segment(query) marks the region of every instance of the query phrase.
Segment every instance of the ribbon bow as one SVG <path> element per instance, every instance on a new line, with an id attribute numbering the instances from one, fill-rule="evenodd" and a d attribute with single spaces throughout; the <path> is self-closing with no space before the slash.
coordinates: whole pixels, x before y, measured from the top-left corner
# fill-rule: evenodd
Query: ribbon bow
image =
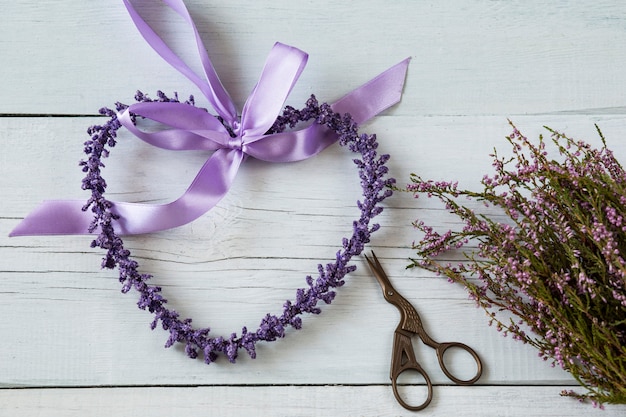
<path id="1" fill-rule="evenodd" d="M 170 150 L 209 150 L 213 152 L 183 195 L 171 203 L 159 205 L 119 202 L 113 202 L 112 211 L 120 216 L 114 227 L 119 234 L 138 234 L 170 229 L 191 222 L 215 206 L 230 188 L 241 162 L 248 156 L 271 162 L 290 162 L 305 159 L 317 154 L 337 140 L 337 135 L 317 123 L 304 129 L 274 134 L 266 134 L 280 113 L 288 96 L 306 65 L 308 54 L 294 47 L 276 43 L 269 54 L 259 80 L 244 105 L 239 120 L 235 105 L 220 81 L 193 21 L 182 0 L 163 0 L 189 24 L 194 32 L 197 49 L 203 68 L 204 78 L 197 75 L 178 57 L 140 16 L 128 0 L 123 1 L 135 25 L 148 44 L 167 62 L 198 86 L 215 111 L 223 120 L 191 105 L 173 102 L 145 102 L 133 104 L 118 115 L 119 122 L 137 137 L 154 146 Z M 331 105 L 335 112 L 350 114 L 356 123 L 364 122 L 400 100 L 409 59 L 405 59 Z M 93 217 L 82 209 L 84 202 L 72 200 L 52 200 L 44 202 L 32 212 L 11 232 L 10 236 L 61 234 L 86 234 Z M 150 133 L 142 131 L 132 123 L 131 113 L 165 124 L 169 129 Z M 224 125 L 228 125 L 234 134 L 234 138 Z"/>

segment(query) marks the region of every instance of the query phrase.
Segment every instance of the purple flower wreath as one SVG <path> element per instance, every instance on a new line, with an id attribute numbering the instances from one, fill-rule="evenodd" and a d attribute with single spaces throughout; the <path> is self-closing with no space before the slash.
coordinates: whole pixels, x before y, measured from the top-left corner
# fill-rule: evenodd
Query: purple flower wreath
<path id="1" fill-rule="evenodd" d="M 345 276 L 357 268 L 353 265 L 348 265 L 352 257 L 359 255 L 370 240 L 371 234 L 380 228 L 378 224 L 370 224 L 372 219 L 384 210 L 379 204 L 393 193 L 388 187 L 395 183 L 394 178 L 386 178 L 388 155 L 378 155 L 376 151 L 378 145 L 375 135 L 359 134 L 353 118 L 347 113 L 342 116 L 325 103 L 320 105 L 313 95 L 303 109 L 299 110 L 287 106 L 267 133 L 279 133 L 300 123 L 311 120 L 338 134 L 340 146 L 346 146 L 353 152 L 360 154 L 360 159 L 354 159 L 361 181 L 363 200 L 356 203 L 362 215 L 353 222 L 353 235 L 349 238 L 343 238 L 342 247 L 336 254 L 334 263 L 318 266 L 319 275 L 315 278 L 306 276 L 307 287 L 297 289 L 295 301 L 286 300 L 281 316 L 268 314 L 262 319 L 258 329 L 252 332 L 243 326 L 240 336 L 233 332 L 229 337 L 211 337 L 209 328 L 193 328 L 191 318 L 181 319 L 177 312 L 166 307 L 167 301 L 162 295 L 161 288 L 148 283 L 152 275 L 139 272 L 139 265 L 114 229 L 114 224 L 119 217 L 111 211 L 113 203 L 105 198 L 106 182 L 102 175 L 103 164 L 102 159 L 109 156 L 109 148 L 115 147 L 118 129 L 122 126 L 117 115 L 129 106 L 117 102 L 115 110 L 104 108 L 99 113 L 110 118 L 105 124 L 93 126 L 88 129 L 91 139 L 85 143 L 84 151 L 89 157 L 79 163 L 86 175 L 82 183 L 82 189 L 91 190 L 91 196 L 84 206 L 83 211 L 91 210 L 95 216 L 89 232 L 101 231 L 90 246 L 107 250 L 101 266 L 109 269 L 118 268 L 123 294 L 134 288 L 139 294 L 138 307 L 155 315 L 150 328 L 155 329 L 159 322 L 170 335 L 164 347 L 170 347 L 176 343 L 184 343 L 187 356 L 197 359 L 199 352 L 203 353 L 205 363 L 209 364 L 217 359 L 220 353 L 226 355 L 230 362 L 235 363 L 240 349 L 245 349 L 252 358 L 256 357 L 255 344 L 260 341 L 270 342 L 284 337 L 289 326 L 299 330 L 302 325 L 301 313 L 319 314 L 321 310 L 317 303 L 321 300 L 330 305 L 335 296 L 334 288 L 343 286 Z M 139 102 L 179 102 L 177 95 L 171 98 L 158 91 L 158 99 L 153 100 L 138 91 L 135 99 Z M 194 98 L 190 97 L 185 103 L 195 107 Z M 137 116 L 131 115 L 134 124 Z M 231 137 L 236 135 L 229 129 Z"/>
<path id="2" fill-rule="evenodd" d="M 245 349 L 253 359 L 256 355 L 255 344 L 259 341 L 272 341 L 285 336 L 286 327 L 301 328 L 301 313 L 320 314 L 319 300 L 330 303 L 335 295 L 334 288 L 343 286 L 345 276 L 356 268 L 348 264 L 352 257 L 361 253 L 370 236 L 380 226 L 369 222 L 383 210 L 379 204 L 392 193 L 387 187 L 395 182 L 386 178 L 388 156 L 376 154 L 377 143 L 374 135 L 358 134 L 357 124 L 368 120 L 399 101 L 409 60 L 403 60 L 331 104 L 319 104 L 313 95 L 302 110 L 286 107 L 281 116 L 280 111 L 308 61 L 308 54 L 294 47 L 277 42 L 271 49 L 258 81 L 240 113 L 221 83 L 198 31 L 182 0 L 163 0 L 192 29 L 203 74 L 197 74 L 168 46 L 134 8 L 129 0 L 123 0 L 133 22 L 147 43 L 168 63 L 198 87 L 217 115 L 212 115 L 205 109 L 196 107 L 193 97 L 183 103 L 160 92 L 156 101 L 139 92 L 132 106 L 117 103 L 115 109 L 102 108 L 100 113 L 110 118 L 106 123 L 89 128 L 90 140 L 86 142 L 84 151 L 89 157 L 80 164 L 86 175 L 82 184 L 83 189 L 92 191 L 88 201 L 60 200 L 45 201 L 32 212 L 11 232 L 11 236 L 98 233 L 91 246 L 107 250 L 101 266 L 111 269 L 117 267 L 124 294 L 133 288 L 140 293 L 138 307 L 154 314 L 153 329 L 160 323 L 170 334 L 165 347 L 184 342 L 188 357 L 195 358 L 202 352 L 206 363 L 212 363 L 222 352 L 234 363 L 241 348 Z M 357 203 L 362 215 L 354 222 L 352 237 L 344 238 L 334 263 L 318 266 L 319 277 L 306 277 L 308 287 L 297 290 L 295 301 L 286 301 L 281 316 L 267 314 L 253 333 L 243 328 L 239 337 L 235 332 L 228 338 L 209 336 L 210 330 L 193 328 L 191 319 L 181 319 L 176 311 L 168 309 L 160 287 L 148 284 L 150 275 L 139 272 L 139 266 L 124 245 L 120 235 L 148 233 L 172 228 L 191 222 L 212 208 L 227 192 L 240 165 L 247 156 L 270 162 L 294 162 L 314 156 L 336 141 L 362 157 L 355 160 L 360 175 L 364 200 Z M 214 150 L 186 192 L 174 202 L 159 206 L 112 201 L 105 198 L 106 182 L 102 176 L 103 162 L 116 143 L 117 131 L 122 127 L 151 145 L 170 150 Z M 167 128 L 158 132 L 144 132 L 137 128 L 138 117 L 154 120 Z M 312 124 L 302 129 L 294 129 L 299 123 L 313 120 Z"/>

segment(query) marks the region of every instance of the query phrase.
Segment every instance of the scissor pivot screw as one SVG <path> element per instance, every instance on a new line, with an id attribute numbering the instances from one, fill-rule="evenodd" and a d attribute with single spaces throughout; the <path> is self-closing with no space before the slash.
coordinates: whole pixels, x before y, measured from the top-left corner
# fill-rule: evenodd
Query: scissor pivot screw
<path id="1" fill-rule="evenodd" d="M 386 293 L 390 296 L 394 295 L 394 292 L 393 291 L 389 291 Z"/>

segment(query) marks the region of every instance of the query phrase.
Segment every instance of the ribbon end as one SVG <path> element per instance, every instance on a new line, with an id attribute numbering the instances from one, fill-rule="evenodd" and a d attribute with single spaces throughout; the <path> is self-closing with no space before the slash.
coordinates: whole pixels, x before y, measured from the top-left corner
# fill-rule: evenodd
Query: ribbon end
<path id="1" fill-rule="evenodd" d="M 31 236 L 36 235 L 36 233 L 29 233 L 29 232 L 25 226 L 24 220 L 22 220 L 18 225 L 14 227 L 8 235 L 8 237 L 12 237 Z"/>
<path id="2" fill-rule="evenodd" d="M 29 225 L 30 223 L 29 219 L 30 215 L 28 215 L 14 227 L 8 235 L 8 237 L 12 237 L 31 236 L 38 234 L 28 229 L 30 229 Z"/>
<path id="3" fill-rule="evenodd" d="M 360 124 L 372 118 L 388 108 L 398 103 L 401 99 L 409 63 L 411 58 L 408 57 L 385 71 L 332 104 L 333 110 L 339 113 L 350 113 L 354 121 L 358 124 Z"/>
<path id="4" fill-rule="evenodd" d="M 31 212 L 9 233 L 9 237 L 52 235 L 64 235 L 89 234 L 88 230 L 93 217 L 91 213 L 81 210 L 85 202 L 74 200 L 49 200 L 43 202 Z"/>

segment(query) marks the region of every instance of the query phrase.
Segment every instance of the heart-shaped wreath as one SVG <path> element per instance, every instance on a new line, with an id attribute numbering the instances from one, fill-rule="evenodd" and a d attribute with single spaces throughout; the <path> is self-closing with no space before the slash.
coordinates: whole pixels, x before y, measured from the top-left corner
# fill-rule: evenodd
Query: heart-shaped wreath
<path id="1" fill-rule="evenodd" d="M 177 312 L 166 307 L 167 301 L 162 295 L 160 287 L 149 284 L 150 275 L 139 272 L 139 264 L 124 247 L 124 242 L 113 227 L 120 216 L 110 211 L 114 204 L 105 198 L 106 182 L 102 175 L 103 164 L 102 159 L 109 156 L 109 149 L 115 146 L 118 129 L 122 126 L 118 118 L 119 113 L 129 107 L 118 102 L 115 110 L 104 108 L 99 113 L 111 117 L 105 124 L 90 127 L 91 140 L 86 142 L 84 151 L 89 157 L 80 163 L 86 175 L 83 181 L 83 188 L 91 191 L 91 196 L 83 210 L 90 210 L 96 215 L 90 227 L 90 232 L 98 230 L 100 235 L 92 241 L 92 247 L 99 247 L 107 251 L 102 263 L 103 268 L 118 268 L 124 294 L 134 288 L 139 294 L 138 307 L 154 314 L 154 319 L 150 326 L 155 329 L 159 322 L 170 334 L 165 346 L 169 347 L 178 342 L 185 344 L 185 351 L 190 358 L 196 358 L 201 351 L 207 364 L 217 359 L 219 353 L 225 354 L 231 363 L 236 361 L 239 349 L 245 349 L 252 358 L 256 357 L 255 344 L 259 341 L 270 342 L 285 336 L 285 329 L 289 326 L 300 330 L 302 321 L 300 317 L 302 313 L 320 314 L 319 301 L 330 304 L 335 296 L 334 288 L 342 286 L 346 275 L 357 268 L 348 264 L 352 257 L 359 255 L 370 240 L 370 235 L 379 228 L 378 224 L 370 224 L 372 218 L 382 212 L 381 202 L 391 195 L 390 185 L 395 182 L 393 178 L 386 178 L 388 155 L 378 155 L 376 149 L 378 145 L 375 135 L 359 134 L 350 114 L 341 115 L 333 111 L 328 104 L 320 104 L 313 95 L 302 110 L 298 110 L 288 106 L 277 119 L 268 134 L 280 132 L 301 122 L 312 120 L 337 134 L 341 145 L 360 155 L 360 159 L 354 159 L 361 181 L 363 200 L 356 203 L 362 215 L 353 222 L 353 235 L 349 238 L 344 238 L 333 263 L 318 266 L 319 275 L 315 278 L 306 276 L 307 287 L 297 289 L 295 301 L 286 301 L 280 316 L 268 314 L 262 319 L 258 329 L 252 332 L 243 326 L 240 336 L 233 332 L 228 338 L 209 336 L 210 328 L 193 328 L 191 318 L 181 319 Z M 178 97 L 170 98 L 159 92 L 158 102 L 178 102 Z M 135 98 L 140 102 L 154 102 L 139 92 Z M 193 107 L 193 97 L 185 103 Z M 132 114 L 132 121 L 136 122 L 136 116 Z"/>
<path id="2" fill-rule="evenodd" d="M 361 253 L 371 234 L 380 227 L 376 224 L 370 225 L 370 220 L 382 211 L 381 202 L 391 194 L 389 187 L 395 180 L 386 177 L 388 155 L 377 156 L 375 135 L 358 134 L 357 123 L 365 122 L 400 100 L 408 63 L 407 58 L 331 104 L 321 104 L 312 96 L 301 111 L 287 106 L 281 114 L 285 101 L 306 65 L 308 54 L 294 47 L 278 43 L 272 48 L 258 81 L 240 113 L 219 79 L 196 27 L 182 0 L 163 0 L 167 5 L 186 21 L 193 31 L 203 73 L 199 76 L 176 55 L 139 14 L 128 0 L 122 0 L 137 28 L 149 45 L 166 61 L 198 87 L 217 115 L 195 106 L 193 97 L 183 103 L 160 92 L 154 101 L 140 92 L 136 96 L 137 103 L 130 106 L 118 103 L 115 109 L 102 108 L 100 113 L 110 118 L 105 124 L 91 127 L 84 151 L 89 157 L 80 163 L 86 175 L 82 184 L 83 189 L 92 191 L 89 201 L 47 200 L 27 216 L 12 232 L 11 236 L 99 233 L 91 245 L 108 251 L 101 265 L 106 268 L 118 268 L 123 293 L 135 288 L 140 294 L 138 306 L 154 314 L 153 329 L 160 323 L 171 334 L 165 347 L 184 342 L 188 357 L 196 358 L 201 351 L 209 364 L 222 352 L 233 363 L 242 348 L 255 358 L 255 344 L 259 341 L 273 341 L 284 336 L 286 327 L 301 328 L 301 313 L 320 314 L 319 300 L 330 303 L 336 294 L 333 288 L 343 285 L 345 276 L 356 268 L 348 264 L 352 257 Z M 286 301 L 281 316 L 266 314 L 256 331 L 250 332 L 244 327 L 239 335 L 234 333 L 227 337 L 210 337 L 208 328 L 194 329 L 191 319 L 181 319 L 176 311 L 168 309 L 160 287 L 147 284 L 151 275 L 139 273 L 139 266 L 125 247 L 120 235 L 148 233 L 180 226 L 196 219 L 216 205 L 227 192 L 241 163 L 248 156 L 271 162 L 294 162 L 314 156 L 337 141 L 362 157 L 355 160 L 361 180 L 364 199 L 356 203 L 362 214 L 353 224 L 353 236 L 344 239 L 333 263 L 318 266 L 319 277 L 306 277 L 307 287 L 297 290 L 295 301 Z M 106 182 L 102 176 L 103 162 L 116 142 L 117 132 L 122 127 L 147 143 L 164 149 L 214 151 L 184 194 L 173 202 L 161 205 L 114 202 L 105 198 Z M 161 123 L 166 129 L 154 132 L 141 131 L 136 124 L 141 117 Z M 299 123 L 314 120 L 305 128 L 295 128 Z"/>

